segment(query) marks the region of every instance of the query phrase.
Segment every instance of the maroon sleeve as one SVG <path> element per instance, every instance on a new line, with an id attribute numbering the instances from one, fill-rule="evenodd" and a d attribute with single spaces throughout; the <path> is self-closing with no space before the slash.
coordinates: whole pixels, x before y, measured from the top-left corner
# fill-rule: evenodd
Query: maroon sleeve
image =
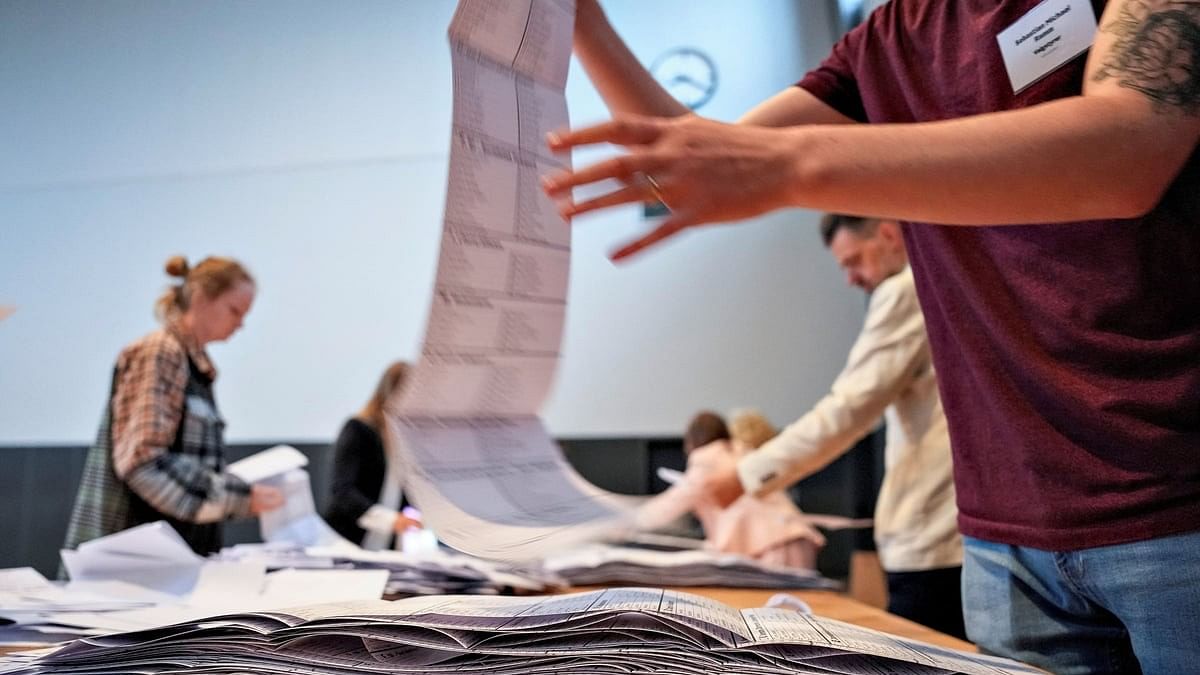
<path id="1" fill-rule="evenodd" d="M 797 84 L 840 113 L 859 122 L 866 122 L 867 118 L 855 73 L 857 61 L 861 53 L 860 46 L 871 22 L 867 21 L 855 28 L 835 44 L 831 52 L 817 68 L 809 72 Z"/>

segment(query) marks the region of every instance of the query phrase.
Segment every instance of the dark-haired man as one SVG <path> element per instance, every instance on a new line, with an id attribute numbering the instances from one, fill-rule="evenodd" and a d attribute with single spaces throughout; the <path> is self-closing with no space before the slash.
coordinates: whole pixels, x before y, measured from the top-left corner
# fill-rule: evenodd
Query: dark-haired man
<path id="1" fill-rule="evenodd" d="M 823 219 L 820 234 L 850 283 L 871 295 L 863 327 L 830 391 L 811 410 L 737 465 L 741 486 L 752 495 L 783 489 L 829 464 L 886 418 L 885 472 L 875 512 L 875 537 L 882 565 L 888 576 L 889 611 L 949 634 L 965 637 L 960 596 L 962 542 L 957 527 L 949 438 L 931 361 L 927 336 L 899 224 L 894 221 L 835 215 Z"/>

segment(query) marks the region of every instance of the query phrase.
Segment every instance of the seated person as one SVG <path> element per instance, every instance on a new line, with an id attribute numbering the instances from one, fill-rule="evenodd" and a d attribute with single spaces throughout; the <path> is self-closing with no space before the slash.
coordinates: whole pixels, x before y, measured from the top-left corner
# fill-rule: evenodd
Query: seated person
<path id="1" fill-rule="evenodd" d="M 774 426 L 759 410 L 747 408 L 734 411 L 731 415 L 728 427 L 732 442 L 736 453 L 740 457 L 760 447 L 779 433 Z"/>
<path id="2" fill-rule="evenodd" d="M 384 406 L 388 398 L 403 386 L 408 370 L 408 363 L 394 362 L 382 375 L 370 400 L 358 413 L 344 424 L 335 445 L 331 501 L 323 517 L 339 534 L 369 550 L 389 549 L 400 542 L 397 535 L 411 528 L 421 528 L 421 522 L 401 512 L 402 496 L 402 480 L 400 464 L 386 432 L 384 416 Z"/>
<path id="3" fill-rule="evenodd" d="M 706 535 L 706 548 L 716 551 L 743 555 L 768 564 L 809 569 L 814 567 L 816 554 L 826 541 L 806 520 L 797 507 L 781 492 L 761 498 L 745 495 L 736 498 L 703 488 L 712 482 L 710 476 L 719 475 L 736 467 L 738 459 L 724 420 L 717 413 L 701 412 L 693 418 L 684 436 L 684 450 L 688 458 L 683 479 L 642 506 L 635 523 L 643 530 L 662 527 L 689 511 L 697 517 Z"/>

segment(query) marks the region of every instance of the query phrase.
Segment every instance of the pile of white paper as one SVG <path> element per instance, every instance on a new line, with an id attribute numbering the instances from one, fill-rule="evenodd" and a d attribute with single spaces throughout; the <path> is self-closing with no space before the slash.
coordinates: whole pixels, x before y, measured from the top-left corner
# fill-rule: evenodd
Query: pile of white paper
<path id="1" fill-rule="evenodd" d="M 443 551 L 412 553 L 393 551 L 369 551 L 350 545 L 319 547 L 282 546 L 278 544 L 244 545 L 223 549 L 219 558 L 227 561 L 256 562 L 270 568 L 324 568 L 384 570 L 389 574 L 385 594 L 390 597 L 437 594 L 473 594 L 490 595 L 519 592 L 528 593 L 549 591 L 567 586 L 562 579 L 539 566 L 512 564 Z"/>
<path id="2" fill-rule="evenodd" d="M 285 542 L 273 542 L 269 543 L 247 543 L 226 547 L 212 557 L 213 559 L 230 562 L 249 562 L 261 565 L 268 570 L 279 569 L 332 569 L 335 565 L 331 556 L 311 554 L 304 546 Z"/>
<path id="3" fill-rule="evenodd" d="M 94 627 L 79 626 L 62 617 L 143 609 L 162 603 L 176 601 L 174 597 L 121 581 L 76 581 L 65 585 L 52 583 L 31 567 L 0 570 L 0 644 L 55 642 L 105 632 Z"/>
<path id="4" fill-rule="evenodd" d="M 0 642 L 51 642 L 99 632 L 138 630 L 206 616 L 219 612 L 258 610 L 324 602 L 382 598 L 390 573 L 384 569 L 355 569 L 351 564 L 335 570 L 333 563 L 313 565 L 319 569 L 284 569 L 268 575 L 267 566 L 256 560 L 206 560 L 194 554 L 174 529 L 162 521 L 143 525 L 83 543 L 74 551 L 62 550 L 63 563 L 72 580 L 67 585 L 52 583 L 30 568 L 0 570 L 0 626 Z"/>
<path id="5" fill-rule="evenodd" d="M 199 576 L 204 560 L 195 553 L 173 528 L 163 521 L 157 521 L 82 543 L 74 551 L 65 549 L 60 552 L 64 567 L 72 581 L 101 580 L 105 581 L 118 580 L 174 595 L 181 595 L 191 590 Z"/>
<path id="6" fill-rule="evenodd" d="M 0 665 L 0 672 L 27 674 L 203 673 L 210 675 L 253 673 L 307 674 L 484 672 L 491 673 L 732 673 L 744 674 L 875 673 L 996 675 L 1039 672 L 1014 662 L 952 651 L 789 610 L 774 608 L 737 610 L 702 597 L 655 589 L 613 589 L 604 591 L 537 598 L 425 597 L 393 602 L 365 602 L 216 617 L 152 631 L 79 640 L 42 657 L 18 657 Z"/>
<path id="7" fill-rule="evenodd" d="M 193 586 L 185 593 L 177 595 L 161 593 L 124 581 L 74 581 L 61 587 L 42 579 L 43 588 L 0 593 L 0 623 L 9 622 L 24 635 L 19 641 L 12 635 L 13 628 L 0 629 L 0 641 L 49 642 L 77 635 L 146 629 L 199 618 L 217 613 L 282 608 L 301 604 L 378 599 L 382 597 L 388 577 L 387 571 L 378 569 L 281 570 L 268 574 L 261 565 L 243 562 L 206 561 L 200 567 Z M 0 583 L 12 571 L 0 569 Z M 37 634 L 46 635 L 46 639 L 37 639 Z"/>
<path id="8" fill-rule="evenodd" d="M 767 566 L 746 557 L 704 550 L 660 551 L 624 547 L 595 545 L 546 558 L 545 565 L 546 570 L 562 577 L 573 586 L 627 584 L 655 586 L 705 586 L 794 589 L 836 589 L 840 584 L 809 570 Z"/>
<path id="9" fill-rule="evenodd" d="M 537 566 L 486 560 L 456 553 L 437 551 L 409 554 L 392 551 L 329 551 L 336 563 L 350 564 L 357 569 L 386 569 L 390 574 L 387 589 L 388 596 L 444 594 L 478 594 L 491 595 L 516 592 L 533 593 L 565 587 L 566 583 L 559 577 Z"/>

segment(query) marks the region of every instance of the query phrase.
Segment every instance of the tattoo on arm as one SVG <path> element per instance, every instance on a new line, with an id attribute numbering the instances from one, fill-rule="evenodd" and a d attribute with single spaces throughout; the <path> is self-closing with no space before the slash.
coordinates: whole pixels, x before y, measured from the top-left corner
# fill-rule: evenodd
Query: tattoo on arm
<path id="1" fill-rule="evenodd" d="M 1115 78 L 1120 86 L 1141 92 L 1151 100 L 1156 111 L 1181 113 L 1192 116 L 1200 116 L 1200 2 L 1183 0 L 1124 0 L 1119 17 L 1101 29 L 1115 35 L 1116 39 L 1105 60 L 1092 79 L 1097 82 Z"/>

